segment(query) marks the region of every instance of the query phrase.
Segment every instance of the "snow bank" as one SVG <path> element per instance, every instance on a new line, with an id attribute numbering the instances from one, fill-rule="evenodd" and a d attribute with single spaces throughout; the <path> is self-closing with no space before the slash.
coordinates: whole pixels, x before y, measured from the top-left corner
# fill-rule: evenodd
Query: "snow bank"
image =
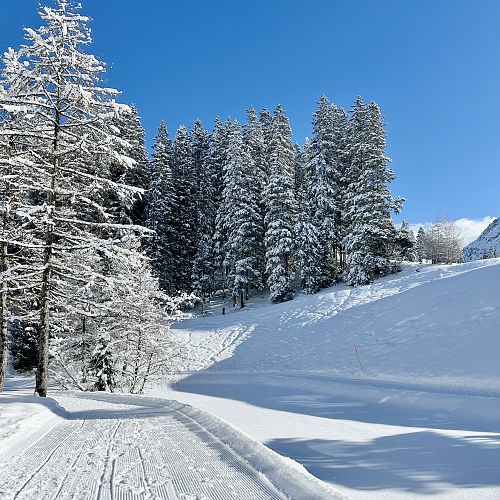
<path id="1" fill-rule="evenodd" d="M 0 394 L 0 459 L 4 460 L 32 442 L 41 436 L 61 420 L 51 409 L 52 400 L 48 398 L 41 403 L 41 399 L 27 394 L 32 391 L 33 380 L 23 378 L 7 378 L 5 386 L 5 392 Z"/>
<path id="2" fill-rule="evenodd" d="M 191 362 L 184 367 L 189 371 L 211 365 L 208 372 L 226 373 L 257 372 L 298 373 L 311 372 L 329 374 L 339 377 L 368 379 L 407 385 L 422 390 L 428 389 L 463 393 L 500 394 L 500 338 L 498 334 L 500 322 L 500 258 L 457 265 L 439 266 L 422 266 L 420 272 L 415 272 L 415 266 L 408 266 L 404 272 L 378 281 L 371 285 L 355 288 L 343 286 L 334 287 L 312 296 L 299 296 L 293 301 L 276 305 L 263 305 L 238 313 L 191 320 L 179 324 L 178 336 L 189 336 Z"/>

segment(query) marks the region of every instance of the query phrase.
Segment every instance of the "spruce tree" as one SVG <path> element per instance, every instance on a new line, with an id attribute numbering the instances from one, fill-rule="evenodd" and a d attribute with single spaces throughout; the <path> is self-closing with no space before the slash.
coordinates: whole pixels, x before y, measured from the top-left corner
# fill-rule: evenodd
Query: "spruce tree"
<path id="1" fill-rule="evenodd" d="M 121 114 L 112 121 L 119 131 L 119 137 L 124 141 L 124 145 L 118 150 L 118 153 L 129 157 L 133 160 L 133 164 L 128 164 L 125 169 L 119 162 L 114 167 L 114 179 L 119 182 L 138 188 L 145 191 L 149 188 L 149 163 L 144 129 L 136 107 L 132 106 L 129 111 Z M 131 204 L 120 205 L 121 212 L 120 217 L 122 223 L 144 224 L 146 219 L 146 200 L 144 195 L 137 195 Z"/>
<path id="2" fill-rule="evenodd" d="M 313 158 L 313 174 L 308 189 L 314 200 L 315 210 L 315 223 L 318 227 L 322 254 L 319 264 L 321 271 L 320 280 L 323 286 L 328 286 L 336 278 L 335 265 L 336 249 L 339 242 L 338 213 L 340 213 L 340 199 L 341 163 L 336 146 L 334 131 L 333 112 L 332 107 L 326 96 L 322 96 L 318 104 L 318 108 L 314 114 L 313 121 L 313 131 L 314 135 L 312 144 Z"/>
<path id="3" fill-rule="evenodd" d="M 370 283 L 374 278 L 390 273 L 392 268 L 389 259 L 390 251 L 394 243 L 396 232 L 391 217 L 391 212 L 400 210 L 402 200 L 394 199 L 387 188 L 387 184 L 394 179 L 394 174 L 387 166 L 388 159 L 385 155 L 386 140 L 381 113 L 377 105 L 373 102 L 367 107 L 359 96 L 355 104 L 349 129 L 350 151 L 350 165 L 348 174 L 347 195 L 346 203 L 348 227 L 344 242 L 346 248 L 348 269 L 345 274 L 346 282 L 356 286 Z"/>
<path id="4" fill-rule="evenodd" d="M 227 164 L 227 154 L 229 139 L 230 123 L 223 124 L 220 119 L 217 119 L 215 125 L 212 135 L 211 140 L 210 162 L 217 179 L 217 187 L 216 191 L 217 207 L 214 230 L 212 241 L 214 257 L 214 268 L 218 271 L 217 282 L 218 287 L 222 288 L 224 296 L 229 269 L 226 262 L 226 256 L 227 250 L 226 246 L 227 238 L 227 222 L 229 218 L 230 208 L 225 201 L 223 194 L 228 177 L 225 172 L 225 168 Z"/>
<path id="5" fill-rule="evenodd" d="M 146 226 L 156 233 L 146 240 L 146 248 L 152 261 L 154 272 L 158 279 L 161 289 L 167 293 L 175 293 L 175 285 L 173 275 L 176 264 L 174 259 L 175 229 L 174 215 L 176 207 L 176 199 L 171 168 L 171 143 L 165 123 L 161 121 L 153 147 L 152 160 L 150 166 L 151 171 L 146 210 L 147 216 Z"/>
<path id="6" fill-rule="evenodd" d="M 320 232 L 316 224 L 316 213 L 315 206 L 308 190 L 303 188 L 298 195 L 298 221 L 295 227 L 296 255 L 300 269 L 301 285 L 304 293 L 309 294 L 318 292 L 324 284 L 322 277 L 322 273 L 321 260 L 323 256 L 323 250 L 320 237 Z"/>
<path id="7" fill-rule="evenodd" d="M 272 137 L 269 149 L 270 157 L 270 177 L 265 193 L 267 208 L 265 220 L 266 226 L 265 240 L 266 252 L 266 269 L 268 276 L 268 285 L 270 289 L 270 300 L 274 302 L 282 302 L 293 298 L 292 286 L 293 270 L 294 229 L 296 214 L 296 202 L 294 194 L 294 181 L 293 177 L 294 159 L 294 150 L 291 130 L 289 122 L 281 105 L 276 108 L 273 120 Z"/>
<path id="8" fill-rule="evenodd" d="M 184 126 L 179 126 L 173 145 L 172 171 L 174 182 L 176 203 L 173 217 L 175 236 L 175 240 L 173 248 L 173 255 L 175 266 L 173 272 L 176 292 L 188 292 L 192 290 L 192 272 L 196 248 L 196 179 L 188 132 Z"/>
<path id="9" fill-rule="evenodd" d="M 265 252 L 264 239 L 265 223 L 264 225 L 266 206 L 264 196 L 268 175 L 268 167 L 266 161 L 266 145 L 263 131 L 261 123 L 254 108 L 250 107 L 247 111 L 247 124 L 245 128 L 245 143 L 253 164 L 252 174 L 253 180 L 250 184 L 250 188 L 253 191 L 252 196 L 256 201 L 259 218 L 258 222 L 259 230 L 255 244 L 255 260 L 254 267 L 255 273 L 253 284 L 256 288 L 263 288 L 264 284 L 265 268 Z"/>
<path id="10" fill-rule="evenodd" d="M 427 236 L 425 231 L 423 227 L 420 227 L 417 234 L 416 243 L 416 251 L 420 264 L 424 260 L 428 258 L 427 253 Z"/>
<path id="11" fill-rule="evenodd" d="M 397 233 L 396 242 L 398 253 L 399 258 L 405 261 L 413 262 L 417 261 L 418 257 L 416 250 L 416 242 L 415 237 L 407 221 L 403 220 L 400 228 Z"/>
<path id="12" fill-rule="evenodd" d="M 204 298 L 212 296 L 214 290 L 214 267 L 213 236 L 218 199 L 217 186 L 217 172 L 211 157 L 211 143 L 209 134 L 203 128 L 200 120 L 196 120 L 191 136 L 191 147 L 197 180 L 196 213 L 196 219 L 197 243 L 192 272 L 193 290 Z"/>
<path id="13" fill-rule="evenodd" d="M 259 272 L 256 268 L 257 258 L 261 251 L 262 221 L 255 186 L 259 181 L 260 175 L 244 141 L 241 127 L 236 121 L 232 124 L 229 134 L 229 138 L 225 168 L 224 167 L 225 179 L 223 194 L 223 202 L 228 211 L 228 217 L 225 223 L 227 237 L 225 262 L 229 269 L 228 284 L 235 303 L 239 301 L 240 306 L 244 306 L 244 300 L 248 295 L 250 288 L 261 282 Z"/>

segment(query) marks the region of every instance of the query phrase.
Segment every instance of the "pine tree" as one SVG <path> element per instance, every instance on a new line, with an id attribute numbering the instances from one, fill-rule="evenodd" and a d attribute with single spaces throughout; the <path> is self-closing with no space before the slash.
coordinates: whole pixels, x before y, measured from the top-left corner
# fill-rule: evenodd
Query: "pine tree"
<path id="1" fill-rule="evenodd" d="M 300 275 L 302 283 L 302 289 L 304 293 L 309 294 L 318 292 L 324 284 L 322 276 L 321 260 L 323 256 L 323 249 L 320 240 L 319 230 L 316 224 L 316 213 L 314 204 L 309 192 L 307 189 L 303 189 L 299 192 L 298 199 L 298 221 L 295 227 L 296 255 L 300 269 Z"/>
<path id="2" fill-rule="evenodd" d="M 259 218 L 258 222 L 259 230 L 255 244 L 255 257 L 254 268 L 255 274 L 252 285 L 259 289 L 264 288 L 265 264 L 265 248 L 264 243 L 265 225 L 264 221 L 265 217 L 266 206 L 264 196 L 268 175 L 268 167 L 266 163 L 266 145 L 262 126 L 254 108 L 250 107 L 247 111 L 247 124 L 245 130 L 245 143 L 254 166 L 252 171 L 253 177 L 250 187 L 253 191 L 253 196 L 256 201 Z"/>
<path id="3" fill-rule="evenodd" d="M 336 147 L 333 109 L 326 96 L 322 96 L 318 104 L 318 110 L 314 113 L 313 124 L 313 130 L 314 136 L 312 144 L 313 158 L 313 174 L 308 189 L 313 197 L 315 206 L 315 223 L 318 227 L 322 254 L 319 264 L 322 286 L 328 286 L 336 277 L 335 265 L 336 253 L 339 242 L 338 214 L 340 213 L 340 184 L 342 176 L 341 169 L 342 163 Z"/>
<path id="4" fill-rule="evenodd" d="M 214 292 L 215 282 L 213 238 L 218 199 L 218 168 L 212 160 L 211 139 L 207 131 L 203 129 L 201 121 L 196 120 L 191 137 L 191 147 L 197 180 L 197 195 L 196 199 L 197 209 L 196 237 L 197 245 L 192 271 L 193 289 L 203 298 L 210 297 Z"/>
<path id="5" fill-rule="evenodd" d="M 119 154 L 125 155 L 129 157 L 133 160 L 133 164 L 129 165 L 125 168 L 119 163 L 112 166 L 113 170 L 113 174 L 112 178 L 117 181 L 140 189 L 146 191 L 149 186 L 149 165 L 144 128 L 142 127 L 141 120 L 136 107 L 132 106 L 129 111 L 121 114 L 112 121 L 119 131 L 119 138 L 125 141 L 122 147 L 118 149 Z M 120 219 L 122 223 L 144 224 L 146 219 L 146 200 L 144 196 L 138 194 L 130 205 L 130 203 L 120 205 Z"/>
<path id="6" fill-rule="evenodd" d="M 172 171 L 174 180 L 176 204 L 173 220 L 175 224 L 175 241 L 173 249 L 173 255 L 175 263 L 174 274 L 175 289 L 179 292 L 189 292 L 192 288 L 192 272 L 196 248 L 196 178 L 188 133 L 185 127 L 181 126 L 178 130 L 173 145 Z"/>
<path id="7" fill-rule="evenodd" d="M 256 268 L 257 258 L 261 250 L 262 223 L 255 185 L 260 180 L 260 174 L 243 140 L 242 127 L 235 121 L 231 126 L 225 167 L 224 166 L 225 179 L 223 193 L 223 202 L 228 210 L 228 217 L 224 224 L 227 236 L 225 262 L 229 269 L 228 284 L 235 303 L 239 300 L 240 306 L 244 306 L 244 300 L 248 295 L 250 287 L 260 282 L 260 275 Z"/>
<path id="8" fill-rule="evenodd" d="M 225 296 L 226 283 L 229 270 L 225 261 L 227 249 L 226 250 L 227 234 L 227 222 L 229 218 L 230 208 L 225 202 L 223 194 L 226 182 L 228 178 L 225 171 L 225 167 L 227 163 L 227 153 L 229 141 L 229 137 L 230 123 L 222 124 L 221 120 L 217 118 L 211 139 L 211 144 L 210 161 L 217 180 L 216 189 L 217 208 L 215 220 L 214 232 L 212 240 L 214 260 L 214 269 L 219 270 L 218 285 L 223 291 Z"/>
<path id="9" fill-rule="evenodd" d="M 296 202 L 294 194 L 294 181 L 293 177 L 294 159 L 294 150 L 290 125 L 282 107 L 277 106 L 273 121 L 273 132 L 270 147 L 270 176 L 265 195 L 267 205 L 265 242 L 266 250 L 266 268 L 271 301 L 278 302 L 289 300 L 293 297 L 292 286 L 292 261 L 294 244 L 293 235 L 296 213 Z"/>
<path id="10" fill-rule="evenodd" d="M 427 240 L 426 233 L 423 227 L 420 227 L 417 234 L 416 243 L 416 250 L 418 257 L 419 262 L 421 263 L 428 258 L 427 253 Z"/>
<path id="11" fill-rule="evenodd" d="M 175 243 L 175 231 L 174 216 L 176 200 L 171 168 L 171 143 L 165 123 L 161 122 L 153 148 L 152 160 L 150 166 L 150 183 L 148 192 L 146 209 L 147 217 L 147 227 L 156 233 L 146 240 L 146 248 L 151 259 L 155 274 L 158 278 L 161 289 L 167 293 L 175 293 L 175 285 L 173 275 L 175 264 L 173 251 Z"/>
<path id="12" fill-rule="evenodd" d="M 355 104 L 350 125 L 350 162 L 346 204 L 347 208 L 348 231 L 344 239 L 347 255 L 348 268 L 345 274 L 346 280 L 349 284 L 357 286 L 371 282 L 375 277 L 387 274 L 392 270 L 388 255 L 395 239 L 395 228 L 391 218 L 391 212 L 400 210 L 401 200 L 394 199 L 387 188 L 387 184 L 394 179 L 394 174 L 387 166 L 388 159 L 384 153 L 386 142 L 382 118 L 378 106 L 373 102 L 367 107 L 359 96 Z"/>
<path id="13" fill-rule="evenodd" d="M 273 136 L 273 119 L 272 115 L 268 109 L 264 108 L 260 114 L 260 122 L 263 135 L 265 155 L 265 165 L 267 168 L 266 173 L 269 174 L 270 162 L 270 146 Z"/>
<path id="14" fill-rule="evenodd" d="M 403 220 L 401 226 L 401 227 L 397 233 L 396 242 L 397 249 L 399 258 L 405 261 L 413 262 L 417 261 L 418 258 L 416 250 L 416 242 L 415 237 L 407 221 Z"/>

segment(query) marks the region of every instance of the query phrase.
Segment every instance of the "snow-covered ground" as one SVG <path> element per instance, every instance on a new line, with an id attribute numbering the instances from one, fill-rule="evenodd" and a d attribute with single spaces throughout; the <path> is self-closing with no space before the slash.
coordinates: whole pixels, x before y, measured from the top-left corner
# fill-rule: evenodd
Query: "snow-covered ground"
<path id="1" fill-rule="evenodd" d="M 177 334 L 188 341 L 191 348 L 186 370 L 201 370 L 185 377 L 172 389 L 160 385 L 151 392 L 194 405 L 221 417 L 274 450 L 301 463 L 317 477 L 332 484 L 353 499 L 401 498 L 500 499 L 500 284 L 500 258 L 449 266 L 421 266 L 418 273 L 412 265 L 401 273 L 356 289 L 338 286 L 312 296 L 298 296 L 294 301 L 274 306 L 261 301 L 245 310 L 184 321 L 178 325 Z M 363 368 L 362 372 L 353 345 L 357 348 Z"/>
<path id="2" fill-rule="evenodd" d="M 280 456 L 212 415 L 181 403 L 137 396 L 84 393 L 54 392 L 52 397 L 34 399 L 28 392 L 27 384 L 15 379 L 8 382 L 7 392 L 0 396 L 0 429 L 18 427 L 13 435 L 0 441 L 0 496 L 1 500 L 84 499 L 179 499 L 201 500 L 212 499 L 265 499 L 308 498 L 312 499 L 341 498 L 334 490 L 312 476 L 296 463 Z M 26 436 L 19 433 L 20 428 L 35 428 L 27 421 L 38 418 L 37 432 Z M 4 446 L 17 435 L 17 447 Z"/>

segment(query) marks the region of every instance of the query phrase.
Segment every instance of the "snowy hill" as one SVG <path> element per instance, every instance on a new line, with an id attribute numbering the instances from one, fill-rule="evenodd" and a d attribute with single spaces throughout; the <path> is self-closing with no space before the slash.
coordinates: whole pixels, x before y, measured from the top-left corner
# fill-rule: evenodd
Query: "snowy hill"
<path id="1" fill-rule="evenodd" d="M 464 249 L 464 261 L 467 262 L 484 258 L 485 253 L 489 253 L 493 256 L 500 256 L 500 218 L 497 218 L 486 228 L 476 240 L 467 245 Z"/>
<path id="2" fill-rule="evenodd" d="M 463 390 L 467 387 L 490 388 L 500 392 L 500 339 L 497 332 L 500 322 L 500 258 L 458 265 L 444 266 L 422 266 L 420 272 L 415 272 L 415 266 L 409 266 L 401 273 L 358 288 L 336 286 L 315 295 L 299 295 L 295 300 L 278 305 L 262 304 L 224 316 L 194 319 L 181 323 L 177 334 L 189 339 L 191 361 L 184 367 L 190 371 L 209 367 L 210 372 L 318 372 L 347 377 L 374 378 L 402 382 L 424 383 Z M 363 371 L 354 350 L 358 350 Z"/>
<path id="3" fill-rule="evenodd" d="M 193 370 L 172 387 L 158 386 L 150 391 L 201 408 L 232 424 L 271 449 L 302 464 L 311 473 L 353 500 L 500 499 L 500 362 L 500 259 L 488 259 L 457 265 L 408 267 L 401 273 L 358 288 L 339 286 L 275 306 L 258 299 L 245 310 L 184 321 L 178 325 L 177 334 L 189 341 L 190 355 L 184 369 Z M 353 345 L 359 352 L 362 372 Z"/>

